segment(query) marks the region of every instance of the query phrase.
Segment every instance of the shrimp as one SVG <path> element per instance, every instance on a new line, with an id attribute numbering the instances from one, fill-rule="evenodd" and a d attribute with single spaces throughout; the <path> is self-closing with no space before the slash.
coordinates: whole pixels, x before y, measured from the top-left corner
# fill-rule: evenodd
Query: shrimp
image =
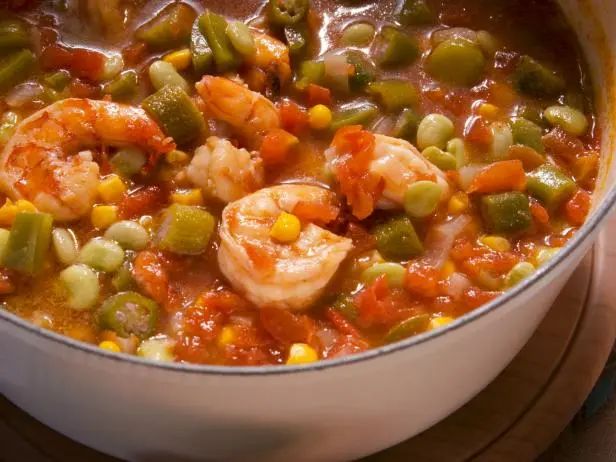
<path id="1" fill-rule="evenodd" d="M 355 216 L 362 219 L 370 215 L 375 208 L 386 209 L 393 209 L 402 207 L 405 193 L 411 184 L 420 180 L 432 180 L 442 187 L 441 202 L 450 197 L 450 187 L 446 177 L 442 171 L 423 157 L 419 151 L 407 141 L 383 135 L 370 133 L 357 127 L 346 127 L 338 132 L 330 148 L 326 150 L 325 155 L 329 168 L 336 176 Z M 359 144 L 354 141 L 360 139 Z"/>
<path id="2" fill-rule="evenodd" d="M 186 171 L 188 179 L 201 188 L 205 193 L 226 203 L 237 200 L 262 187 L 264 180 L 264 174 L 262 160 L 254 153 L 249 153 L 246 149 L 234 147 L 228 140 L 212 136 L 207 139 L 205 144 L 196 149 L 195 154 Z"/>
<path id="3" fill-rule="evenodd" d="M 273 76 L 277 78 L 280 84 L 286 83 L 289 79 L 291 75 L 291 70 L 289 54 L 289 49 L 284 43 L 264 33 L 255 33 L 254 39 L 256 50 L 252 63 L 256 67 L 264 71 L 266 75 Z"/>
<path id="4" fill-rule="evenodd" d="M 174 149 L 174 143 L 166 137 L 158 126 L 142 109 L 106 101 L 72 98 L 59 101 L 39 111 L 22 121 L 0 155 L 0 189 L 13 200 L 26 199 L 32 202 L 39 210 L 50 213 L 59 221 L 70 221 L 80 218 L 89 212 L 96 199 L 96 191 L 99 180 L 99 166 L 94 160 L 90 149 L 99 148 L 103 145 L 135 145 L 147 152 L 152 163 L 162 154 Z"/>
<path id="5" fill-rule="evenodd" d="M 221 243 L 218 252 L 219 267 L 234 288 L 258 307 L 273 307 L 290 310 L 302 310 L 311 305 L 320 295 L 352 248 L 352 240 L 336 235 L 314 223 L 328 223 L 336 218 L 339 212 L 338 206 L 333 205 L 335 196 L 331 191 L 315 186 L 286 184 L 263 189 L 230 204 L 223 211 L 220 232 Z M 270 229 L 282 211 L 292 213 L 299 217 L 303 225 L 298 239 L 290 244 L 282 244 L 275 241 L 269 235 Z"/>
<path id="6" fill-rule="evenodd" d="M 227 78 L 210 76 L 205 75 L 196 85 L 197 91 L 203 100 L 207 110 L 213 117 L 229 124 L 239 133 L 249 140 L 251 145 L 258 147 L 262 135 L 269 130 L 280 127 L 280 117 L 277 109 L 271 101 L 259 93 L 252 91 L 246 87 Z"/>

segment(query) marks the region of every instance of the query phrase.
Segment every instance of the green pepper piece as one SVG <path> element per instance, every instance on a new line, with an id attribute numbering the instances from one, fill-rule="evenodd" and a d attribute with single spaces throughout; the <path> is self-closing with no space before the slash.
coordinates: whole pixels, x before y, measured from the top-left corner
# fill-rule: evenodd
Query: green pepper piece
<path id="1" fill-rule="evenodd" d="M 159 306 L 156 302 L 136 292 L 127 291 L 118 293 L 107 298 L 102 304 L 98 312 L 98 323 L 101 329 L 107 329 L 112 330 L 120 336 L 125 338 L 134 335 L 142 339 L 151 336 L 155 329 L 158 317 Z"/>
<path id="2" fill-rule="evenodd" d="M 532 225 L 532 217 L 530 211 L 529 199 L 526 195 L 520 192 L 507 192 L 500 194 L 488 195 L 481 198 L 481 210 L 484 223 L 489 232 L 498 233 L 512 233 L 526 230 Z"/>
<path id="3" fill-rule="evenodd" d="M 281 27 L 297 25 L 299 23 L 306 17 L 309 7 L 309 0 L 269 0 L 267 12 L 268 18 L 272 25 Z"/>
<path id="4" fill-rule="evenodd" d="M 103 93 L 111 95 L 112 99 L 116 101 L 124 101 L 132 99 L 138 91 L 139 79 L 137 72 L 133 70 L 128 70 L 123 72 L 107 83 L 103 87 Z"/>
<path id="5" fill-rule="evenodd" d="M 441 81 L 455 85 L 470 86 L 478 83 L 482 76 L 486 65 L 486 59 L 480 47 L 475 43 L 464 38 L 457 37 L 445 40 L 437 45 L 432 51 L 426 62 L 426 69 L 433 77 Z"/>
<path id="6" fill-rule="evenodd" d="M 386 343 L 390 343 L 398 341 L 420 333 L 427 329 L 430 321 L 430 316 L 427 314 L 421 314 L 413 316 L 399 323 L 390 329 L 384 338 Z"/>
<path id="7" fill-rule="evenodd" d="M 333 116 L 330 128 L 335 131 L 344 126 L 351 125 L 361 125 L 366 126 L 375 119 L 379 112 L 378 108 L 374 105 L 369 103 L 363 103 L 363 104 L 347 107 L 336 112 Z"/>
<path id="8" fill-rule="evenodd" d="M 409 65 L 415 61 L 419 57 L 421 53 L 419 45 L 415 38 L 398 29 L 391 27 L 384 27 L 379 36 L 379 52 L 377 56 L 377 62 L 384 67 L 397 67 Z"/>
<path id="9" fill-rule="evenodd" d="M 545 151 L 542 139 L 543 131 L 541 127 L 531 121 L 521 117 L 513 118 L 510 123 L 513 136 L 513 140 L 514 144 L 521 144 L 530 147 L 542 155 Z"/>
<path id="10" fill-rule="evenodd" d="M 405 0 L 402 5 L 400 11 L 398 12 L 399 22 L 404 26 L 429 24 L 435 21 L 434 15 L 430 8 L 427 4 L 425 0 Z"/>
<path id="11" fill-rule="evenodd" d="M 24 49 L 9 55 L 0 61 L 0 90 L 5 90 L 27 79 L 34 67 L 36 62 L 36 58 L 30 50 Z"/>
<path id="12" fill-rule="evenodd" d="M 576 183 L 558 168 L 556 166 L 546 163 L 527 174 L 527 189 L 530 195 L 531 195 L 539 200 L 550 209 L 556 209 L 566 200 L 574 194 L 577 188 Z"/>
<path id="13" fill-rule="evenodd" d="M 299 71 L 295 85 L 298 90 L 303 90 L 310 84 L 321 84 L 325 75 L 325 65 L 323 61 L 307 60 L 302 62 L 299 67 Z"/>
<path id="14" fill-rule="evenodd" d="M 414 110 L 407 108 L 402 111 L 397 120 L 393 130 L 392 136 L 404 139 L 414 144 L 416 143 L 417 128 L 422 119 Z"/>
<path id="15" fill-rule="evenodd" d="M 69 72 L 65 70 L 62 70 L 51 73 L 49 73 L 43 76 L 42 81 L 45 85 L 56 91 L 60 91 L 64 90 L 71 80 L 71 76 Z"/>
<path id="16" fill-rule="evenodd" d="M 252 32 L 247 25 L 240 21 L 233 21 L 228 24 L 226 33 L 234 49 L 243 56 L 249 58 L 253 57 L 256 53 L 256 47 Z"/>
<path id="17" fill-rule="evenodd" d="M 288 26 L 284 27 L 284 33 L 285 39 L 289 49 L 289 52 L 292 57 L 296 57 L 300 55 L 305 52 L 308 45 L 308 37 L 307 30 L 299 25 L 295 26 Z"/>
<path id="18" fill-rule="evenodd" d="M 193 25 L 191 33 L 190 50 L 191 49 L 193 68 L 198 78 L 211 71 L 213 66 L 213 52 L 200 28 L 199 23 L 200 25 L 202 15 L 196 19 Z"/>
<path id="19" fill-rule="evenodd" d="M 139 173 L 147 161 L 146 155 L 139 149 L 132 147 L 127 147 L 119 150 L 110 158 L 110 163 L 114 171 L 127 178 Z"/>
<path id="20" fill-rule="evenodd" d="M 193 8 L 183 3 L 175 3 L 166 8 L 153 19 L 139 28 L 136 32 L 137 39 L 144 42 L 151 48 L 155 50 L 164 50 L 187 44 L 190 38 L 191 28 L 197 15 Z"/>
<path id="21" fill-rule="evenodd" d="M 115 290 L 120 291 L 125 291 L 133 289 L 136 287 L 136 283 L 132 275 L 132 265 L 129 261 L 125 261 L 122 266 L 118 269 L 112 278 L 111 283 Z"/>
<path id="22" fill-rule="evenodd" d="M 4 263 L 6 267 L 13 269 L 26 274 L 32 275 L 37 273 L 42 269 L 45 258 L 50 245 L 53 219 L 50 214 L 43 213 L 21 212 L 16 215 L 15 219 L 10 232 Z"/>
<path id="23" fill-rule="evenodd" d="M 187 94 L 180 88 L 176 86 L 167 85 L 148 97 L 142 102 L 142 106 L 158 123 L 163 129 L 166 134 L 171 137 L 180 145 L 185 145 L 194 141 L 203 135 L 206 129 L 205 122 L 201 113 Z"/>
<path id="24" fill-rule="evenodd" d="M 199 18 L 199 28 L 206 38 L 208 43 L 212 50 L 213 56 L 217 71 L 221 73 L 227 72 L 236 68 L 240 63 L 239 58 L 235 52 L 231 42 L 226 34 L 226 30 L 228 25 L 226 19 L 222 16 L 207 10 Z"/>
<path id="25" fill-rule="evenodd" d="M 543 113 L 543 109 L 535 106 L 526 105 L 522 105 L 517 109 L 516 113 L 517 117 L 523 118 L 532 122 L 542 128 L 546 128 L 550 126 L 544 118 Z"/>
<path id="26" fill-rule="evenodd" d="M 355 320 L 358 316 L 358 310 L 352 296 L 346 294 L 342 294 L 333 302 L 332 308 L 337 311 L 350 320 Z"/>
<path id="27" fill-rule="evenodd" d="M 352 91 L 358 92 L 363 90 L 367 85 L 375 80 L 376 76 L 376 67 L 373 62 L 369 59 L 367 55 L 360 51 L 356 50 L 351 50 L 346 52 L 347 62 L 353 66 L 354 66 L 354 73 L 349 78 L 349 86 Z"/>
<path id="28" fill-rule="evenodd" d="M 193 255 L 202 253 L 207 247 L 215 227 L 215 218 L 205 210 L 200 207 L 177 204 L 173 204 L 165 210 L 157 235 L 158 246 L 162 249 L 180 254 Z"/>
<path id="29" fill-rule="evenodd" d="M 368 84 L 368 92 L 374 96 L 380 101 L 387 111 L 391 112 L 395 112 L 407 107 L 414 105 L 418 100 L 418 96 L 417 91 L 413 84 L 405 80 L 385 80 Z"/>
<path id="30" fill-rule="evenodd" d="M 28 26 L 22 21 L 15 19 L 7 19 L 3 20 L 0 20 L 0 51 L 6 51 L 12 49 L 29 47 L 30 43 L 30 37 L 28 31 Z"/>
<path id="31" fill-rule="evenodd" d="M 412 222 L 407 216 L 399 216 L 391 219 L 375 227 L 372 232 L 376 239 L 376 245 L 378 250 L 385 259 L 400 261 L 405 260 L 423 253 L 423 245 L 416 232 Z"/>
<path id="32" fill-rule="evenodd" d="M 519 91 L 533 97 L 544 98 L 556 97 L 564 91 L 566 86 L 565 81 L 561 76 L 529 56 L 525 55 L 520 58 L 513 76 L 514 84 Z"/>

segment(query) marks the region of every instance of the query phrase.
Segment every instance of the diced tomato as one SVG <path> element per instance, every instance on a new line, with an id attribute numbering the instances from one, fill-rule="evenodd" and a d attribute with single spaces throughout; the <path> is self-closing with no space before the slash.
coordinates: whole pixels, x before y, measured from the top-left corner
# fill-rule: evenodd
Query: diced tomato
<path id="1" fill-rule="evenodd" d="M 79 98 L 97 98 L 100 94 L 100 87 L 83 81 L 79 79 L 73 79 L 70 84 L 68 88 L 71 96 Z"/>
<path id="2" fill-rule="evenodd" d="M 395 322 L 409 313 L 408 306 L 409 300 L 406 298 L 403 290 L 399 289 L 392 290 L 389 286 L 385 276 L 381 276 L 354 297 L 354 301 L 358 309 L 359 315 L 357 321 L 358 326 L 365 328 L 373 326 L 390 326 Z"/>
<path id="3" fill-rule="evenodd" d="M 308 127 L 309 123 L 307 111 L 296 103 L 289 100 L 285 100 L 280 105 L 279 110 L 282 128 L 294 135 L 299 135 L 305 131 Z"/>
<path id="4" fill-rule="evenodd" d="M 370 346 L 367 342 L 351 335 L 344 336 L 341 336 L 336 340 L 334 345 L 327 353 L 327 358 L 333 358 L 351 355 L 367 350 Z"/>
<path id="5" fill-rule="evenodd" d="M 11 272 L 7 269 L 0 269 L 0 295 L 5 295 L 14 292 L 15 288 L 11 278 Z"/>
<path id="6" fill-rule="evenodd" d="M 281 129 L 272 129 L 267 133 L 262 142 L 260 150 L 261 157 L 266 164 L 270 165 L 274 165 L 282 163 L 288 160 L 293 149 L 297 146 L 299 142 L 298 138 L 285 130 Z"/>
<path id="7" fill-rule="evenodd" d="M 383 185 L 382 179 L 372 174 L 368 169 L 374 155 L 375 135 L 359 126 L 346 126 L 337 131 L 331 145 L 336 148 L 338 156 L 336 166 L 341 192 L 345 195 L 354 215 L 359 219 L 363 219 L 370 215 L 374 209 L 374 205 L 382 193 Z"/>
<path id="8" fill-rule="evenodd" d="M 483 168 L 474 178 L 468 190 L 468 193 L 494 193 L 510 191 L 523 191 L 526 186 L 526 177 L 522 162 L 519 160 L 508 160 L 493 163 Z"/>
<path id="9" fill-rule="evenodd" d="M 433 298 L 437 296 L 439 292 L 438 287 L 438 282 L 440 278 L 440 271 L 437 269 L 418 262 L 415 262 L 409 265 L 404 282 L 404 286 L 408 292 L 426 298 Z"/>
<path id="10" fill-rule="evenodd" d="M 330 89 L 312 83 L 307 86 L 306 91 L 307 104 L 312 107 L 318 104 L 322 104 L 328 106 L 332 104 L 332 98 Z"/>
<path id="11" fill-rule="evenodd" d="M 166 203 L 167 199 L 167 194 L 160 186 L 151 185 L 133 192 L 125 196 L 119 205 L 119 214 L 124 219 L 128 219 L 142 216 L 151 213 L 155 213 L 160 207 Z"/>
<path id="12" fill-rule="evenodd" d="M 565 205 L 565 214 L 568 222 L 574 226 L 581 226 L 584 222 L 590 210 L 591 204 L 591 195 L 586 191 L 580 188 Z"/>
<path id="13" fill-rule="evenodd" d="M 149 296 L 157 302 L 164 305 L 168 302 L 169 278 L 161 254 L 146 250 L 138 253 L 135 258 L 133 266 L 132 274 L 140 288 Z"/>
<path id="14" fill-rule="evenodd" d="M 248 310 L 250 307 L 249 303 L 239 295 L 229 290 L 218 290 L 216 291 L 209 291 L 202 294 L 197 299 L 196 304 L 203 306 L 209 306 L 217 311 L 228 315 L 234 312 Z"/>
<path id="15" fill-rule="evenodd" d="M 58 44 L 46 47 L 42 52 L 40 58 L 41 67 L 46 70 L 61 69 L 61 68 L 70 70 L 73 75 L 77 77 L 95 81 L 99 80 L 102 74 L 106 59 L 105 55 L 99 52 L 84 48 L 71 48 Z"/>
<path id="16" fill-rule="evenodd" d="M 493 137 L 492 132 L 488 123 L 484 118 L 478 117 L 473 117 L 471 123 L 467 127 L 465 134 L 465 138 L 468 142 L 477 144 L 484 147 L 488 145 L 492 142 Z"/>
<path id="17" fill-rule="evenodd" d="M 507 154 L 509 158 L 513 160 L 516 159 L 522 162 L 525 170 L 532 170 L 540 166 L 545 162 L 545 158 L 531 147 L 517 144 L 510 147 Z"/>
<path id="18" fill-rule="evenodd" d="M 300 220 L 308 222 L 318 222 L 326 224 L 336 219 L 339 213 L 339 208 L 329 203 L 312 203 L 301 201 L 294 206 L 292 213 L 297 216 Z"/>
<path id="19" fill-rule="evenodd" d="M 549 223 L 550 217 L 548 212 L 545 207 L 543 207 L 536 199 L 531 199 L 530 205 L 530 209 L 532 217 L 536 224 L 543 226 L 547 226 Z"/>
<path id="20" fill-rule="evenodd" d="M 311 343 L 315 332 L 315 327 L 312 321 L 307 317 L 303 315 L 297 315 L 286 310 L 268 307 L 260 308 L 260 319 L 263 326 L 268 333 L 278 341 L 284 344 L 299 343 Z"/>
<path id="21" fill-rule="evenodd" d="M 365 252 L 375 249 L 376 245 L 376 240 L 373 234 L 369 233 L 363 226 L 357 223 L 351 222 L 348 226 L 345 236 L 346 237 L 351 239 L 353 243 L 353 248 L 352 252 L 355 254 L 359 254 Z"/>
<path id="22" fill-rule="evenodd" d="M 326 311 L 326 316 L 336 329 L 340 332 L 346 335 L 350 335 L 357 338 L 361 338 L 361 335 L 357 329 L 341 314 L 337 311 L 330 307 Z"/>
<path id="23" fill-rule="evenodd" d="M 463 300 L 465 305 L 469 309 L 474 309 L 489 302 L 501 294 L 501 292 L 491 291 L 484 291 L 476 287 L 471 287 L 464 292 Z"/>
<path id="24" fill-rule="evenodd" d="M 583 154 L 584 150 L 584 145 L 579 139 L 568 134 L 558 126 L 542 137 L 544 145 L 548 152 L 567 161 L 573 161 L 579 155 Z"/>
<path id="25" fill-rule="evenodd" d="M 459 239 L 454 245 L 450 253 L 450 257 L 463 272 L 471 277 L 475 278 L 479 275 L 481 271 L 485 271 L 492 275 L 497 276 L 505 274 L 519 262 L 519 257 L 515 254 L 511 252 L 496 252 L 484 246 L 474 245 L 465 239 Z"/>
<path id="26" fill-rule="evenodd" d="M 599 162 L 599 153 L 592 151 L 587 151 L 584 155 L 576 159 L 573 163 L 571 167 L 575 178 L 581 186 L 591 189 L 594 185 L 594 180 L 598 172 Z"/>

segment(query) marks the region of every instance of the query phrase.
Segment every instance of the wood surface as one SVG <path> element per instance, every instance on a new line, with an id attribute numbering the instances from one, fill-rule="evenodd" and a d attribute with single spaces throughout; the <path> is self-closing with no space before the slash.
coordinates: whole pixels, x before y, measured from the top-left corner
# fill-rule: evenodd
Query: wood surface
<path id="1" fill-rule="evenodd" d="M 611 300 L 607 281 L 613 280 L 616 258 L 616 242 L 610 243 L 608 228 L 574 274 L 533 337 L 503 373 L 480 394 L 461 409 L 429 430 L 395 447 L 365 459 L 366 462 L 394 462 L 403 461 L 426 462 L 521 462 L 534 460 L 552 443 L 578 410 L 601 372 L 616 337 L 616 302 Z M 0 398 L 0 460 L 7 462 L 27 461 L 32 462 L 112 462 L 117 460 L 91 450 L 47 428 L 4 399 Z M 609 227 L 616 229 L 616 218 Z"/>

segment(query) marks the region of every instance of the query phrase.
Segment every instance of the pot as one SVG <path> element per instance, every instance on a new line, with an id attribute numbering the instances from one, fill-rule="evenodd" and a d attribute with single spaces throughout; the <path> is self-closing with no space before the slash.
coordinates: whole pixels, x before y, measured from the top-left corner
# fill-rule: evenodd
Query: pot
<path id="1" fill-rule="evenodd" d="M 243 367 L 239 368 L 153 363 L 134 357 L 116 355 L 38 328 L 5 311 L 0 311 L 0 390 L 6 397 L 45 424 L 82 443 L 119 458 L 136 461 L 258 460 L 277 461 L 322 461 L 355 459 L 378 451 L 417 434 L 462 406 L 488 384 L 509 362 L 524 345 L 589 247 L 616 198 L 616 168 L 611 164 L 616 131 L 614 64 L 616 57 L 616 3 L 612 0 L 561 0 L 561 4 L 577 32 L 591 69 L 603 138 L 601 171 L 594 210 L 584 227 L 553 260 L 530 279 L 486 306 L 467 314 L 445 328 L 349 357 L 296 367 Z"/>

